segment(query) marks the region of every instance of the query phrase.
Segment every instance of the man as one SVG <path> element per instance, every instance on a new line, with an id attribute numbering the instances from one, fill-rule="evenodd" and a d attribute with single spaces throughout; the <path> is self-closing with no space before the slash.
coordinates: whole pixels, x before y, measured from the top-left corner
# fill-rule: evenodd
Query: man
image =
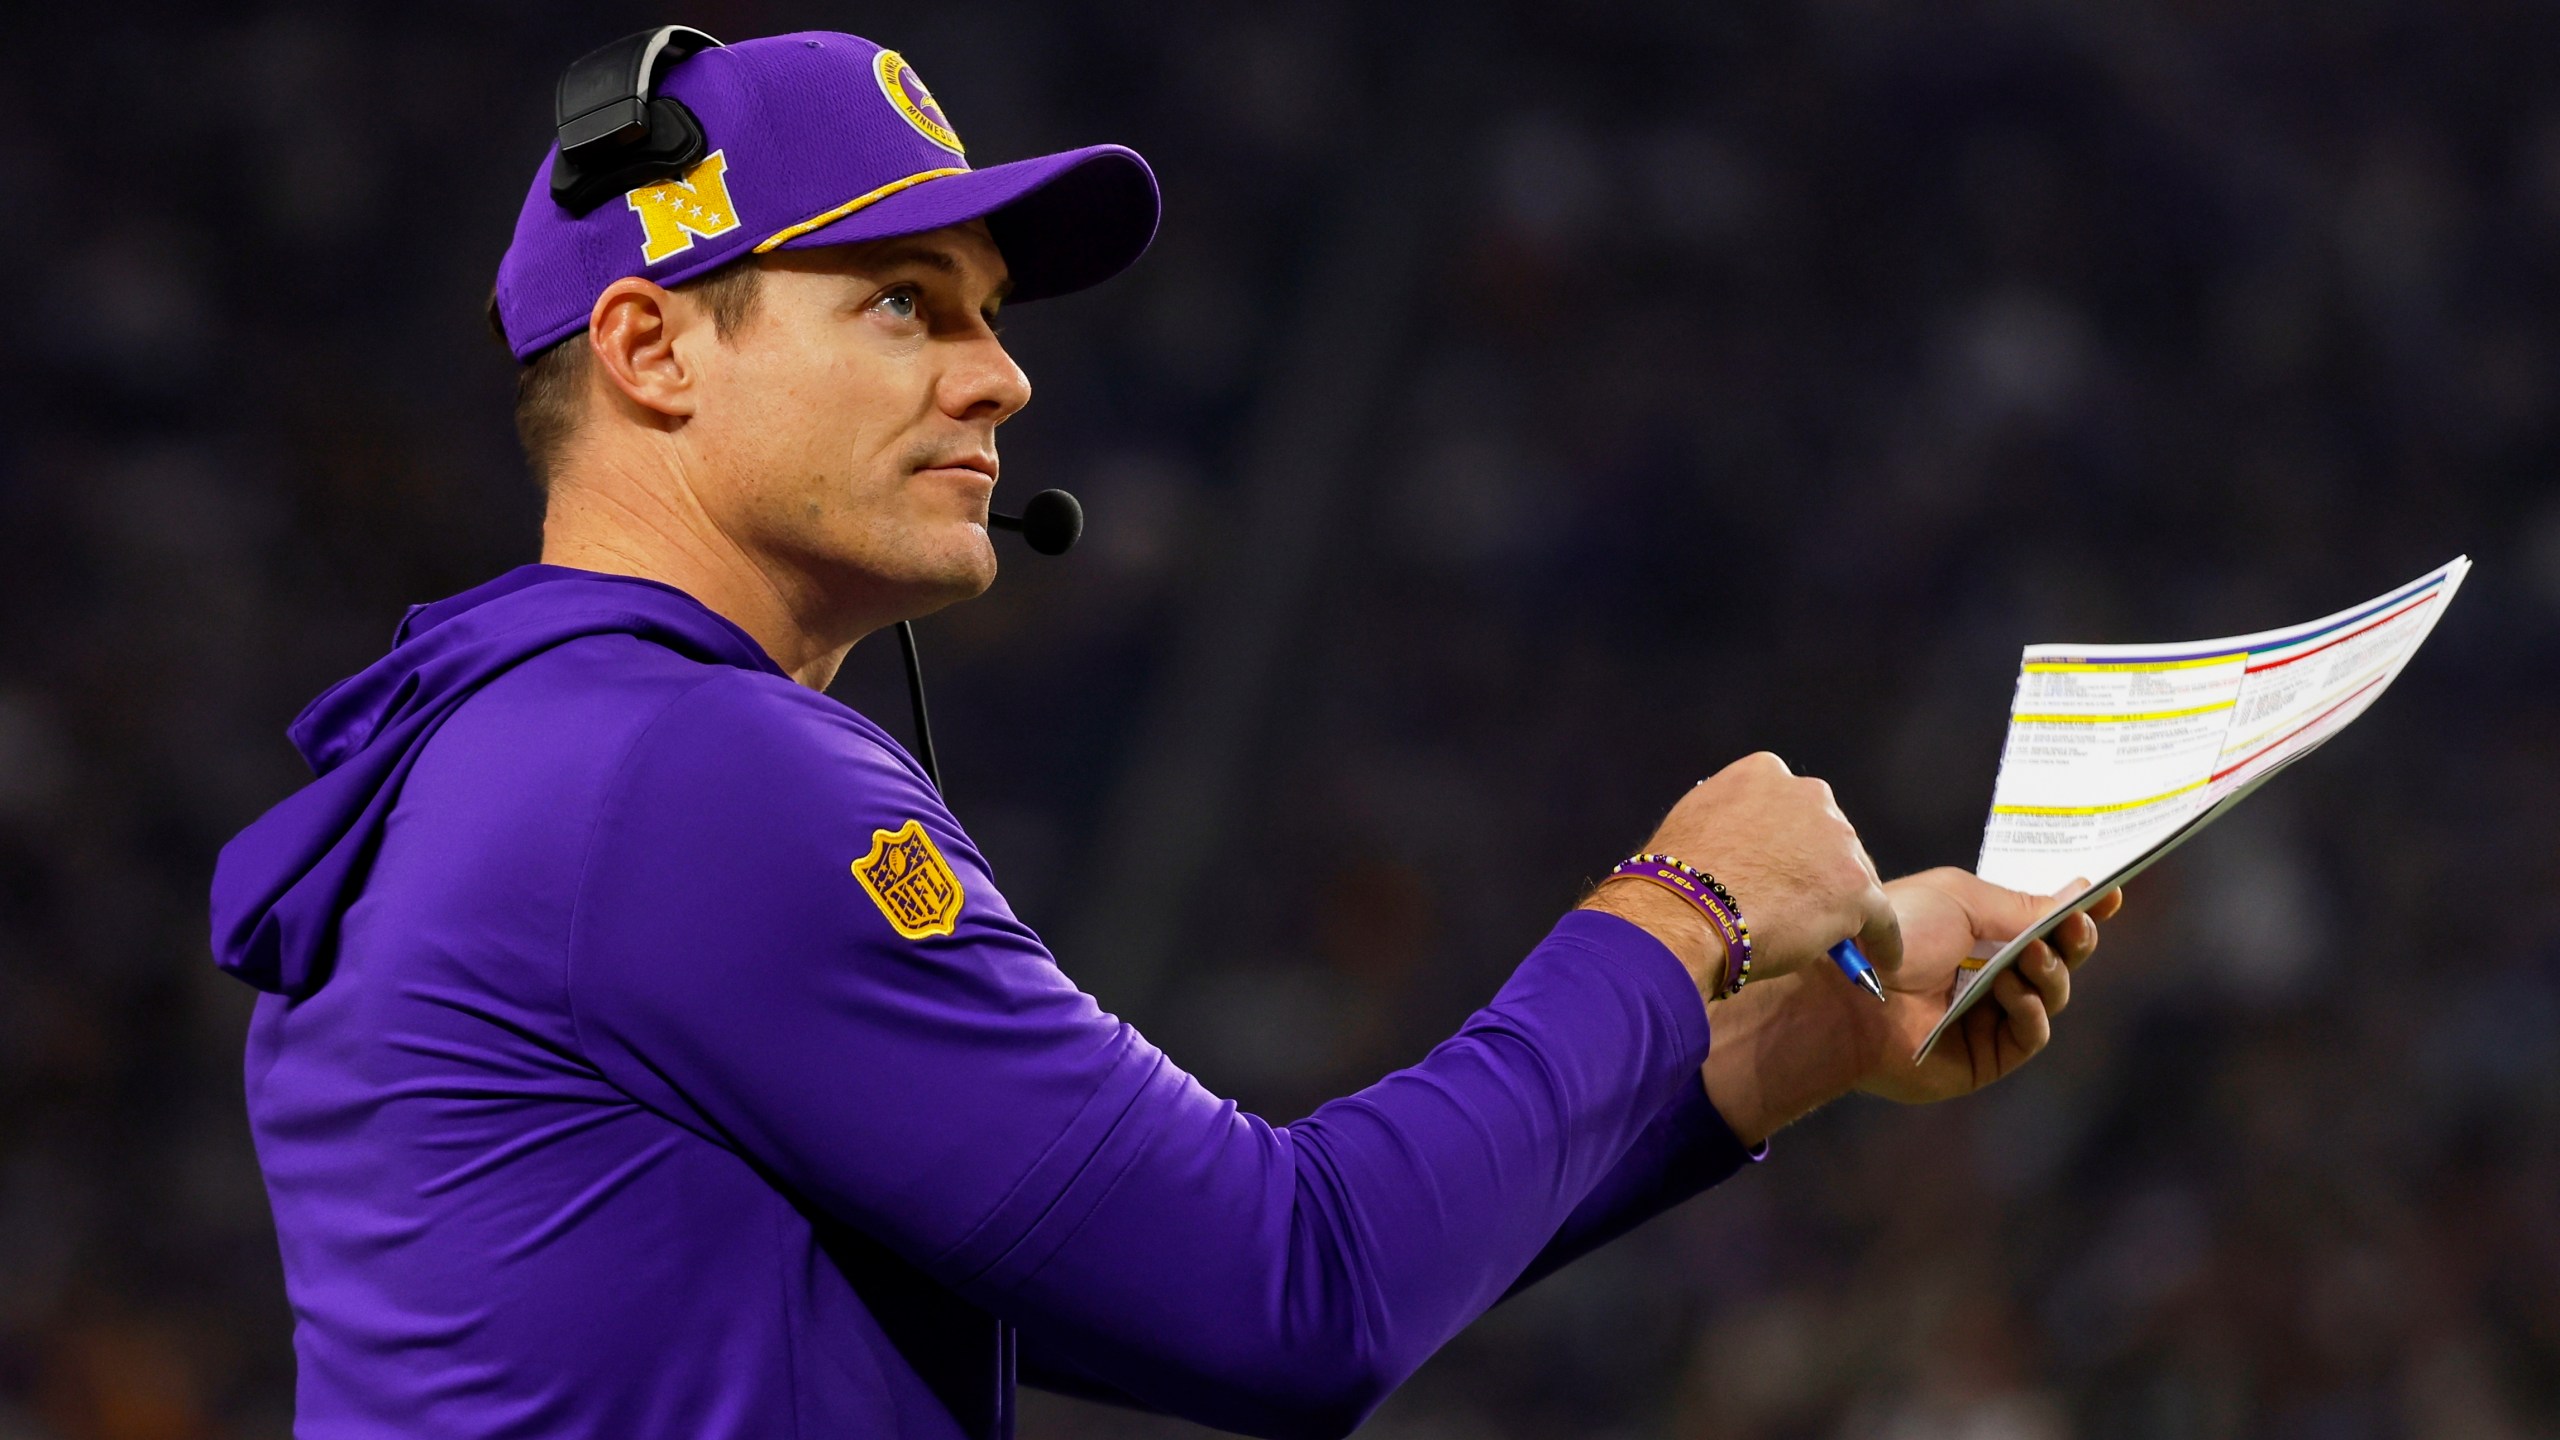
<path id="1" fill-rule="evenodd" d="M 1445 1340 L 1504 1295 L 1730 1173 L 1780 1124 L 1851 1088 L 1928 1101 L 1987 1084 L 2041 1048 L 2097 929 L 2075 920 L 1923 1067 L 1908 1060 L 1969 949 L 2016 933 L 2041 903 L 1948 870 L 1882 886 L 1826 788 L 1761 755 L 1732 764 L 1679 800 L 1647 846 L 1719 877 L 1750 925 L 1750 983 L 1717 1004 L 1742 953 L 1701 906 L 1636 879 L 1603 884 L 1536 948 L 1484 1010 L 1422 1062 L 1282 1129 L 1237 1112 L 1075 988 L 1005 903 L 987 862 L 895 740 L 822 694 L 851 644 L 988 587 L 997 429 L 1031 394 L 992 328 L 998 305 L 1096 283 L 1137 258 L 1156 224 L 1154 182 L 1137 156 L 1110 146 L 977 171 L 910 66 L 865 40 L 819 32 L 703 50 L 660 79 L 708 138 L 706 157 L 579 214 L 537 180 L 500 273 L 495 309 L 525 371 L 519 420 L 549 495 L 541 562 L 407 615 L 387 657 L 316 699 L 290 731 L 319 777 L 225 847 L 213 889 L 218 961 L 262 994 L 248 1041 L 247 1093 L 297 1321 L 298 1432 L 308 1436 L 998 1436 L 1011 1432 L 1015 1376 L 1260 1435 L 1344 1434 Z M 1878 1007 L 1822 960 L 1846 935 L 1863 934 L 1890 987 Z"/>

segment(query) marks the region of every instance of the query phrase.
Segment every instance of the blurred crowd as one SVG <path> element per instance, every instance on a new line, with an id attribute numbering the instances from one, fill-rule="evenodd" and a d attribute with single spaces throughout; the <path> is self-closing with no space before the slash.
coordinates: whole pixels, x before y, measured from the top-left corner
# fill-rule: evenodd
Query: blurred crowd
<path id="1" fill-rule="evenodd" d="M 2480 568 L 2399 688 L 2344 736 L 2144 881 L 2087 972 L 2052 1054 L 1986 1096 L 1918 1112 L 1850 1100 L 1779 1136 L 1766 1163 L 1497 1309 L 1395 1396 L 1365 1432 L 1385 1437 L 1972 1440 L 2216 1436 L 2371 1440 L 2560 1435 L 2560 8 L 2470 0 L 1505 5 L 705 4 L 143 4 L 22 15 L 3 256 L 27 303 L 0 366 L 0 1440 L 188 1440 L 288 1433 L 291 1323 L 239 1091 L 247 992 L 210 967 L 204 895 L 218 845 L 304 777 L 281 729 L 311 695 L 381 652 L 401 611 L 533 558 L 539 510 L 508 429 L 512 369 L 480 318 L 566 59 L 626 31 L 677 18 L 730 38 L 814 26 L 869 34 L 917 64 L 980 162 L 1109 139 L 1146 153 L 1167 191 L 1157 250 L 1121 281 L 1007 319 L 1038 398 L 1005 432 L 1007 493 L 1066 484 L 1092 512 L 1087 546 L 1054 564 L 1010 552 L 993 593 L 921 626 L 953 804 L 1068 970 L 1205 1080 L 1277 1123 L 1420 1056 L 1696 776 L 1762 747 L 1830 780 L 1888 872 L 1973 858 L 2022 643 L 2202 638 L 2311 619 L 2470 552 Z M 1027 1395 L 1026 1440 L 1205 1432 Z M 837 694 L 905 734 L 896 658 L 864 645 Z M 1207 728 L 1180 793 L 1148 798 L 1149 768 Z M 1264 598 L 1232 654 L 1211 627 L 1240 589 Z M 1134 909 L 1163 937 L 1141 964 L 1113 944 Z M 1169 825 L 1188 859 L 1148 860 Z"/>

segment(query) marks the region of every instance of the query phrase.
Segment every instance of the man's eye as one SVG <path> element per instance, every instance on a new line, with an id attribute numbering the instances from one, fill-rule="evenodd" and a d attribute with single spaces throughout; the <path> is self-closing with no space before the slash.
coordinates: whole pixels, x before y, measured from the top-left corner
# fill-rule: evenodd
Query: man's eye
<path id="1" fill-rule="evenodd" d="M 883 295 L 875 304 L 895 318 L 903 320 L 914 318 L 918 311 L 918 298 L 913 291 L 898 289 Z"/>

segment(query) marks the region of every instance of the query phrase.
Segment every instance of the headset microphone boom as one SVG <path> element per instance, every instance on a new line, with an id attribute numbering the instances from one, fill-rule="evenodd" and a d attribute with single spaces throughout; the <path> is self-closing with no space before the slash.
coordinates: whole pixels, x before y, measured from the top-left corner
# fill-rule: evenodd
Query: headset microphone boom
<path id="1" fill-rule="evenodd" d="M 1062 555 L 1080 539 L 1084 524 L 1083 507 L 1071 493 L 1051 487 L 1031 495 L 1019 516 L 989 512 L 988 523 L 992 528 L 1019 532 L 1033 551 L 1050 556 Z M 938 793 L 944 793 L 931 731 L 917 647 L 911 622 L 902 620 L 896 625 L 913 711 L 917 761 Z"/>

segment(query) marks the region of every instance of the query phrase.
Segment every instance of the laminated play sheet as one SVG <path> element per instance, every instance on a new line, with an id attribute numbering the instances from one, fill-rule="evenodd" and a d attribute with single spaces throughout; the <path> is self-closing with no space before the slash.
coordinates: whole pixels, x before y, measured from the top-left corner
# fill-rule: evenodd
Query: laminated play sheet
<path id="1" fill-rule="evenodd" d="M 2442 616 L 2469 569 L 2460 557 L 2384 597 L 2299 626 L 2225 639 L 2160 645 L 2033 645 L 2025 650 L 1977 871 L 2010 889 L 2050 894 L 2083 877 L 2090 880 L 2015 939 L 1962 970 L 1953 1003 L 1914 1058 L 1920 1058 L 2032 941 L 2134 876 L 2235 805 L 2257 786 L 2343 729 L 2387 689 Z"/>

